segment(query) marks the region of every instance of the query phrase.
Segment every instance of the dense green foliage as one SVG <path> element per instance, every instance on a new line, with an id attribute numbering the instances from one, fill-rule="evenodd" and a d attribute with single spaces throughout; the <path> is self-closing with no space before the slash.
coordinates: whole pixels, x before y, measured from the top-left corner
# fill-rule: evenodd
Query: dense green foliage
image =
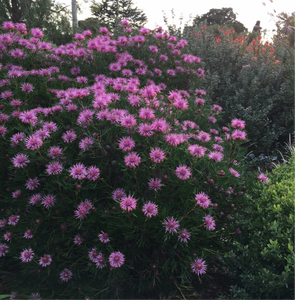
<path id="1" fill-rule="evenodd" d="M 294 177 L 295 157 L 294 152 L 288 163 L 282 165 L 278 165 L 269 175 L 269 183 L 259 183 L 252 186 L 245 199 L 244 207 L 236 217 L 235 221 L 241 232 L 240 239 L 233 244 L 233 249 L 229 254 L 230 259 L 225 259 L 226 266 L 230 266 L 230 271 L 238 278 L 238 284 L 232 288 L 232 293 L 235 298 L 258 299 L 294 299 L 294 199 L 295 188 L 294 187 Z"/>

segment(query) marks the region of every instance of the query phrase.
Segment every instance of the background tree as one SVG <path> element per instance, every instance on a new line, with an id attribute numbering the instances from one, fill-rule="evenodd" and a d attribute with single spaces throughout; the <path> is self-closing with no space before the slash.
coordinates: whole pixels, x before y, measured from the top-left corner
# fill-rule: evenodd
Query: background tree
<path id="1" fill-rule="evenodd" d="M 15 23 L 25 23 L 29 29 L 38 27 L 44 31 L 50 41 L 56 44 L 68 43 L 72 39 L 71 30 L 71 15 L 67 6 L 63 4 L 59 3 L 54 0 L 0 0 L 0 22 L 7 21 L 11 21 Z"/>
<path id="2" fill-rule="evenodd" d="M 209 31 L 211 26 L 213 26 L 212 29 L 218 28 L 218 27 L 222 26 L 225 30 L 224 25 L 227 25 L 227 29 L 234 29 L 237 34 L 248 31 L 246 27 L 240 22 L 236 20 L 236 14 L 234 13 L 232 8 L 224 8 L 220 9 L 212 9 L 207 13 L 200 16 L 197 15 L 194 19 L 192 23 L 197 25 L 205 21 Z"/>
<path id="3" fill-rule="evenodd" d="M 90 6 L 92 15 L 96 17 L 100 27 L 101 26 L 107 27 L 110 31 L 114 32 L 117 27 L 119 26 L 122 19 L 129 19 L 131 27 L 139 28 L 147 22 L 147 18 L 143 11 L 137 8 L 138 7 L 133 7 L 133 0 L 103 0 L 99 3 L 94 0 Z"/>

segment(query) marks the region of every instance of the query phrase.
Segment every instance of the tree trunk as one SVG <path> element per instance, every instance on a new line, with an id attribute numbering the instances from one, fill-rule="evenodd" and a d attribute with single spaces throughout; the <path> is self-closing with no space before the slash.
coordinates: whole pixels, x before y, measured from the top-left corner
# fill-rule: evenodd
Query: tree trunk
<path id="1" fill-rule="evenodd" d="M 73 33 L 75 33 L 77 31 L 78 27 L 77 11 L 77 9 L 76 0 L 72 0 L 72 17 L 73 29 Z"/>

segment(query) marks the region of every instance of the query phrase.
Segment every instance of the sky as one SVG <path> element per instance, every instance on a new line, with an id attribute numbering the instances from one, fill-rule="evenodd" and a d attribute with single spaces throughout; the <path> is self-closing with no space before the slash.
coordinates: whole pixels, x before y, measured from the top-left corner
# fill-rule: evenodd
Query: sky
<path id="1" fill-rule="evenodd" d="M 159 25 L 165 28 L 163 18 L 163 10 L 168 18 L 168 23 L 172 25 L 172 17 L 171 10 L 174 9 L 175 17 L 174 22 L 179 28 L 180 22 L 179 18 L 183 16 L 183 24 L 190 20 L 190 15 L 193 19 L 197 15 L 203 15 L 213 8 L 231 7 L 236 15 L 236 20 L 244 24 L 244 26 L 251 32 L 257 20 L 260 20 L 260 26 L 264 29 L 268 29 L 268 35 L 271 36 L 272 29 L 275 29 L 275 22 L 276 18 L 270 16 L 269 13 L 271 13 L 275 16 L 281 12 L 285 12 L 290 14 L 295 11 L 295 2 L 291 0 L 248 0 L 244 1 L 238 0 L 159 0 L 133 0 L 134 5 L 145 13 L 148 19 L 148 22 L 145 27 L 152 29 Z M 82 4 L 83 13 L 78 15 L 78 20 L 82 20 L 91 16 L 89 6 L 90 0 L 87 5 L 84 1 L 80 1 Z M 72 0 L 61 0 L 60 2 L 70 5 Z"/>

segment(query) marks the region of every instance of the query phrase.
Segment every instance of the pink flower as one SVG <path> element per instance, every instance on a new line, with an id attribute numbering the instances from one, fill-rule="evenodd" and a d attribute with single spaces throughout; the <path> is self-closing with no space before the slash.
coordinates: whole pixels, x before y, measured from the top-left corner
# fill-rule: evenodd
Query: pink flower
<path id="1" fill-rule="evenodd" d="M 10 248 L 5 244 L 0 244 L 0 257 L 5 256 L 5 255 L 8 251 L 9 250 L 6 250 Z"/>
<path id="2" fill-rule="evenodd" d="M 212 216 L 208 215 L 205 215 L 204 220 L 205 220 L 204 225 L 205 225 L 207 230 L 211 230 L 210 231 L 215 229 L 215 222 Z"/>
<path id="3" fill-rule="evenodd" d="M 127 166 L 131 168 L 136 168 L 136 166 L 138 166 L 141 161 L 141 159 L 139 155 L 135 152 L 130 152 L 127 156 L 126 155 L 124 159 L 126 166 Z"/>
<path id="4" fill-rule="evenodd" d="M 24 238 L 29 239 L 33 238 L 33 233 L 31 229 L 28 229 L 24 234 Z"/>
<path id="5" fill-rule="evenodd" d="M 181 142 L 179 138 L 179 135 L 175 134 L 169 134 L 165 136 L 164 137 L 165 141 L 171 145 L 173 146 L 177 146 Z"/>
<path id="6" fill-rule="evenodd" d="M 102 233 L 98 235 L 99 238 L 102 243 L 108 243 L 110 241 L 109 236 L 108 234 L 103 232 L 104 231 L 101 231 Z"/>
<path id="7" fill-rule="evenodd" d="M 115 268 L 120 267 L 124 264 L 124 255 L 120 252 L 114 252 L 110 254 L 109 258 L 109 262 L 111 266 Z"/>
<path id="8" fill-rule="evenodd" d="M 185 99 L 180 99 L 176 100 L 173 104 L 176 108 L 180 110 L 184 110 L 188 108 L 189 105 L 187 100 Z"/>
<path id="9" fill-rule="evenodd" d="M 13 191 L 12 196 L 13 198 L 17 198 L 21 197 L 21 192 L 22 191 L 18 190 L 14 192 Z"/>
<path id="10" fill-rule="evenodd" d="M 97 262 L 97 259 L 101 253 L 100 252 L 98 253 L 96 248 L 92 248 L 91 252 L 90 250 L 88 254 L 88 255 L 91 261 L 95 263 Z"/>
<path id="11" fill-rule="evenodd" d="M 121 188 L 117 188 L 117 189 L 113 191 L 112 196 L 113 200 L 120 200 L 124 197 L 126 197 L 126 195 L 123 189 Z"/>
<path id="12" fill-rule="evenodd" d="M 157 190 L 160 190 L 163 185 L 161 182 L 161 179 L 157 178 L 151 178 L 148 183 L 149 187 L 149 189 L 151 189 L 157 192 L 159 191 Z"/>
<path id="13" fill-rule="evenodd" d="M 74 243 L 77 245 L 79 245 L 83 242 L 83 238 L 81 236 L 77 235 L 74 237 Z"/>
<path id="14" fill-rule="evenodd" d="M 48 156 L 54 159 L 55 158 L 61 155 L 63 150 L 63 149 L 58 146 L 53 146 L 49 148 L 48 152 Z"/>
<path id="15" fill-rule="evenodd" d="M 78 220 L 79 219 L 81 220 L 89 213 L 88 210 L 81 208 L 77 208 L 79 209 L 75 211 L 75 214 Z"/>
<path id="16" fill-rule="evenodd" d="M 136 199 L 132 197 L 130 195 L 126 197 L 124 197 L 122 198 L 120 203 L 120 207 L 124 210 L 126 210 L 130 211 L 135 209 L 136 207 Z"/>
<path id="17" fill-rule="evenodd" d="M 163 161 L 165 158 L 165 152 L 159 148 L 153 148 L 150 153 L 149 155 L 150 155 L 151 160 L 155 163 L 159 163 L 163 162 Z"/>
<path id="18" fill-rule="evenodd" d="M 220 152 L 224 152 L 222 151 L 224 150 L 222 146 L 217 144 L 213 144 L 213 149 Z"/>
<path id="19" fill-rule="evenodd" d="M 42 196 L 40 194 L 36 194 L 32 196 L 31 197 L 29 203 L 33 205 L 34 205 L 38 202 L 41 201 Z"/>
<path id="20" fill-rule="evenodd" d="M 43 142 L 39 137 L 35 136 L 31 136 L 25 139 L 25 144 L 27 148 L 28 149 L 29 149 L 33 150 L 38 149 L 42 146 Z"/>
<path id="21" fill-rule="evenodd" d="M 120 123 L 121 121 L 121 126 L 128 128 L 131 128 L 135 126 L 136 124 L 136 118 L 132 115 L 128 115 L 123 117 L 122 116 Z"/>
<path id="22" fill-rule="evenodd" d="M 208 208 L 211 202 L 211 201 L 208 195 L 207 196 L 204 192 L 200 192 L 200 193 L 196 195 L 195 199 L 197 202 L 197 204 L 204 208 Z"/>
<path id="23" fill-rule="evenodd" d="M 43 267 L 45 267 L 51 264 L 52 260 L 51 256 L 49 255 L 44 255 L 44 256 L 40 258 L 39 262 L 39 266 L 40 265 Z"/>
<path id="24" fill-rule="evenodd" d="M 234 169 L 230 168 L 229 170 L 231 174 L 235 177 L 240 177 L 240 174 L 236 171 Z"/>
<path id="25" fill-rule="evenodd" d="M 149 120 L 155 118 L 155 114 L 154 116 L 155 111 L 153 109 L 145 108 L 141 108 L 139 111 L 139 118 L 146 120 Z"/>
<path id="26" fill-rule="evenodd" d="M 177 228 L 180 226 L 178 221 L 173 219 L 175 218 L 173 217 L 167 217 L 167 220 L 163 220 L 165 221 L 161 224 L 163 224 L 165 228 L 165 232 L 167 232 L 167 231 L 173 235 L 174 232 L 177 232 Z"/>
<path id="27" fill-rule="evenodd" d="M 87 174 L 87 179 L 90 180 L 94 181 L 98 179 L 100 175 L 100 171 L 99 168 L 98 168 L 95 166 L 90 166 L 87 171 L 88 175 Z"/>
<path id="28" fill-rule="evenodd" d="M 123 137 L 123 138 L 119 140 L 119 148 L 126 152 L 126 151 L 130 151 L 131 150 L 135 147 L 135 143 L 133 139 L 130 137 Z"/>
<path id="29" fill-rule="evenodd" d="M 87 137 L 83 139 L 79 142 L 79 148 L 83 150 L 84 151 L 86 151 L 90 146 L 94 144 L 94 140 L 91 138 Z"/>
<path id="30" fill-rule="evenodd" d="M 207 148 L 200 146 L 196 144 L 195 145 L 191 145 L 188 147 L 188 151 L 189 150 L 191 155 L 193 156 L 202 157 L 205 155 L 205 150 L 206 152 Z"/>
<path id="31" fill-rule="evenodd" d="M 190 168 L 184 165 L 180 165 L 180 166 L 176 168 L 175 173 L 178 178 L 184 180 L 188 179 L 190 176 L 191 175 Z"/>
<path id="32" fill-rule="evenodd" d="M 8 225 L 12 225 L 14 226 L 18 223 L 20 216 L 15 215 L 11 215 L 8 219 Z"/>
<path id="33" fill-rule="evenodd" d="M 238 128 L 243 129 L 245 128 L 245 121 L 237 119 L 233 119 L 231 122 L 231 126 L 234 128 Z"/>
<path id="34" fill-rule="evenodd" d="M 153 216 L 156 216 L 158 213 L 158 205 L 157 205 L 154 203 L 150 201 L 146 203 L 145 203 L 142 210 L 145 216 L 146 216 L 150 218 Z"/>
<path id="35" fill-rule="evenodd" d="M 65 269 L 60 273 L 60 277 L 62 281 L 66 282 L 70 280 L 72 276 L 72 272 L 70 270 L 66 269 Z"/>
<path id="36" fill-rule="evenodd" d="M 56 200 L 55 196 L 51 195 L 48 195 L 44 196 L 41 203 L 48 209 L 55 204 Z"/>
<path id="37" fill-rule="evenodd" d="M 246 133 L 242 131 L 238 130 L 234 130 L 231 136 L 234 140 L 239 140 L 237 139 L 241 140 L 245 140 L 246 138 Z"/>
<path id="38" fill-rule="evenodd" d="M 90 200 L 86 199 L 85 200 L 85 201 L 80 203 L 78 207 L 79 210 L 84 209 L 88 212 L 89 212 L 90 208 L 91 210 L 93 206 Z"/>
<path id="39" fill-rule="evenodd" d="M 106 266 L 105 258 L 104 257 L 102 253 L 100 252 L 99 252 L 95 262 L 96 263 L 96 267 L 101 269 Z"/>
<path id="40" fill-rule="evenodd" d="M 257 178 L 261 180 L 261 182 L 267 182 L 268 183 L 269 182 L 269 178 L 268 178 L 262 173 L 260 174 L 259 174 Z"/>
<path id="41" fill-rule="evenodd" d="M 7 128 L 3 126 L 0 126 L 0 134 L 3 138 L 4 137 L 6 132 L 7 132 Z"/>
<path id="42" fill-rule="evenodd" d="M 33 179 L 28 179 L 25 185 L 26 185 L 26 188 L 30 190 L 34 190 L 39 184 L 39 180 L 37 178 L 37 177 Z"/>
<path id="43" fill-rule="evenodd" d="M 200 132 L 199 133 L 197 137 L 197 139 L 201 140 L 203 142 L 207 142 L 211 139 L 210 134 L 202 131 Z"/>
<path id="44" fill-rule="evenodd" d="M 57 175 L 61 173 L 63 169 L 62 164 L 57 161 L 54 161 L 46 165 L 47 168 L 45 172 L 49 174 L 50 175 Z"/>
<path id="45" fill-rule="evenodd" d="M 34 253 L 31 248 L 27 249 L 26 249 L 21 252 L 21 254 L 20 258 L 22 261 L 23 262 L 29 262 L 33 260 Z"/>
<path id="46" fill-rule="evenodd" d="M 214 152 L 210 152 L 208 155 L 209 159 L 211 159 L 215 161 L 219 162 L 223 159 L 223 155 L 222 153 L 217 151 L 213 151 Z"/>
<path id="47" fill-rule="evenodd" d="M 3 236 L 6 241 L 10 241 L 12 239 L 13 235 L 13 233 L 12 232 L 8 232 L 3 235 L 5 236 Z"/>
<path id="48" fill-rule="evenodd" d="M 83 179 L 87 176 L 87 172 L 86 167 L 81 163 L 79 163 L 75 165 L 70 168 L 70 176 L 75 179 L 79 179 L 79 180 Z"/>
<path id="49" fill-rule="evenodd" d="M 29 123 L 34 124 L 37 120 L 38 119 L 35 113 L 31 111 L 23 111 L 25 112 L 21 112 L 19 117 L 23 123 Z"/>
<path id="50" fill-rule="evenodd" d="M 181 234 L 178 236 L 178 240 L 180 240 L 180 242 L 184 242 L 187 243 L 190 238 L 191 234 L 185 229 L 181 229 L 179 233 Z"/>
<path id="51" fill-rule="evenodd" d="M 55 132 L 57 131 L 57 125 L 53 122 L 44 122 L 43 129 L 44 129 Z"/>
<path id="52" fill-rule="evenodd" d="M 32 92 L 34 88 L 33 85 L 32 85 L 28 83 L 23 83 L 21 86 L 21 90 L 28 93 Z"/>
<path id="53" fill-rule="evenodd" d="M 141 123 L 138 127 L 138 131 L 141 136 L 147 136 L 149 137 L 153 135 L 155 133 L 152 130 L 152 126 L 150 124 L 146 123 Z"/>
<path id="54" fill-rule="evenodd" d="M 164 133 L 165 133 L 169 126 L 164 118 L 160 118 L 162 119 L 155 119 L 152 124 L 152 129 L 156 131 L 158 131 Z"/>
<path id="55" fill-rule="evenodd" d="M 75 131 L 70 130 L 68 131 L 62 135 L 62 139 L 63 139 L 65 143 L 71 143 L 75 140 L 77 136 L 74 132 Z"/>
<path id="56" fill-rule="evenodd" d="M 197 258 L 196 260 L 191 263 L 191 267 L 193 272 L 198 275 L 198 276 L 206 273 L 207 266 L 205 265 L 205 261 L 204 261 L 201 259 Z"/>

